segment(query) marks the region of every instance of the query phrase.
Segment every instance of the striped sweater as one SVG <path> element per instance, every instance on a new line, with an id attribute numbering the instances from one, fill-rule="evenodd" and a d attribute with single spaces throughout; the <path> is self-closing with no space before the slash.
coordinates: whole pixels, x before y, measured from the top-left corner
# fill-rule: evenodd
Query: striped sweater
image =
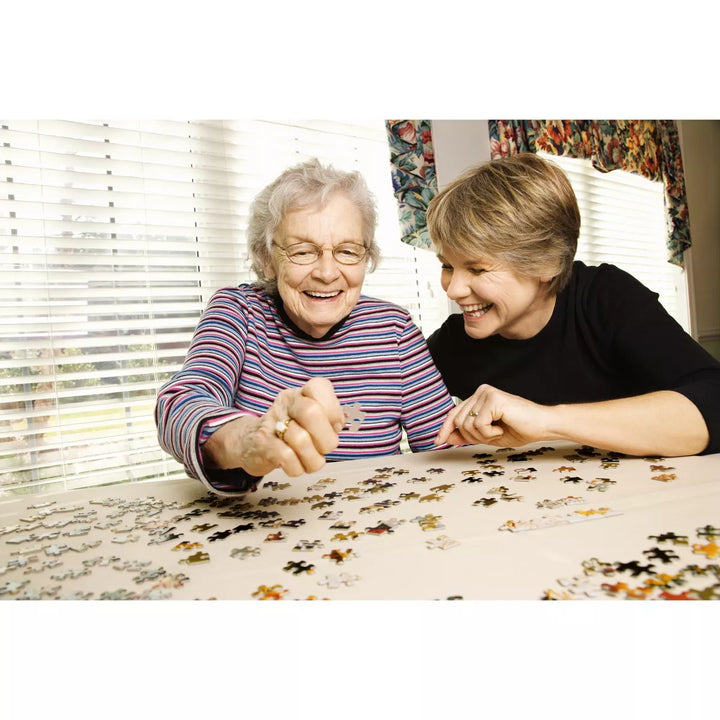
<path id="1" fill-rule="evenodd" d="M 328 377 L 341 404 L 358 401 L 366 416 L 357 431 L 341 430 L 338 447 L 326 456 L 328 462 L 399 453 L 403 427 L 412 451 L 434 449 L 433 440 L 453 403 L 427 349 L 426 341 L 406 310 L 387 302 L 363 296 L 346 318 L 321 339 L 314 339 L 294 326 L 285 313 L 280 302 L 255 285 L 241 285 L 235 288 L 223 288 L 214 294 L 197 327 L 183 366 L 159 391 L 155 413 L 160 446 L 182 463 L 190 476 L 198 478 L 211 490 L 221 493 L 235 493 L 249 488 L 223 472 L 203 468 L 199 447 L 213 431 L 230 420 L 247 414 L 259 417 L 266 413 L 280 390 L 304 385 L 312 377 Z"/>

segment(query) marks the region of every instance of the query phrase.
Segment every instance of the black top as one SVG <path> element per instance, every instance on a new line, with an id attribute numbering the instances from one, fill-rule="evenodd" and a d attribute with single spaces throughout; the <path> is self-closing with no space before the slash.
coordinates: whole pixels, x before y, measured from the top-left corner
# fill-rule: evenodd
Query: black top
<path id="1" fill-rule="evenodd" d="M 593 402 L 637 395 L 660 390 L 675 390 L 696 404 L 706 422 L 711 437 L 704 453 L 720 452 L 720 363 L 691 338 L 659 303 L 658 296 L 629 274 L 613 265 L 588 266 L 576 260 L 569 285 L 558 294 L 551 320 L 536 336 L 524 340 L 506 339 L 498 335 L 483 339 L 474 339 L 465 334 L 462 314 L 452 314 L 429 339 L 428 343 L 432 356 L 452 395 L 465 399 L 484 383 L 541 404 Z"/>

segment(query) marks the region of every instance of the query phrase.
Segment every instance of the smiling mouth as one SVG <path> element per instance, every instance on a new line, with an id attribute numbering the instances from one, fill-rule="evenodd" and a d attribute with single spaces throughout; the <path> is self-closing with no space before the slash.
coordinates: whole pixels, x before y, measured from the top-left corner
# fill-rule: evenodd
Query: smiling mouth
<path id="1" fill-rule="evenodd" d="M 493 303 L 488 303 L 483 305 L 481 304 L 471 305 L 467 305 L 462 307 L 463 314 L 468 317 L 476 318 L 481 317 L 489 311 L 493 307 Z"/>
<path id="2" fill-rule="evenodd" d="M 305 295 L 311 298 L 318 299 L 332 299 L 342 294 L 341 290 L 330 292 L 324 292 L 304 291 Z"/>

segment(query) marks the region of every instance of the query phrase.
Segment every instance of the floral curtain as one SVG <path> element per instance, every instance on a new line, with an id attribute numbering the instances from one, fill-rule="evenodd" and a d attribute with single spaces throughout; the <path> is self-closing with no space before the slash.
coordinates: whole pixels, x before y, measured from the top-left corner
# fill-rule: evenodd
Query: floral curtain
<path id="1" fill-rule="evenodd" d="M 425 215 L 429 202 L 437 192 L 437 182 L 432 141 L 431 122 L 427 120 L 386 120 L 386 126 L 390 150 L 391 170 L 394 193 L 398 202 L 402 241 L 413 246 L 427 248 L 431 245 L 425 222 Z"/>
<path id="2" fill-rule="evenodd" d="M 664 182 L 665 211 L 668 230 L 667 248 L 669 262 L 683 266 L 683 254 L 691 245 L 682 161 L 676 122 L 667 120 L 576 120 L 489 120 L 492 159 L 517 153 L 542 151 L 551 154 L 591 159 L 594 167 L 603 173 L 618 169 L 641 175 L 651 180 Z"/>

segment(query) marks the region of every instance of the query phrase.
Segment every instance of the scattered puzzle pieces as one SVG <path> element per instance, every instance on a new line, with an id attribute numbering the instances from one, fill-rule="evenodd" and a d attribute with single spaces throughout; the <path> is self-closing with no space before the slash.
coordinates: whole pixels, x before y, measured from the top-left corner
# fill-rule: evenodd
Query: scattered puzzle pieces
<path id="1" fill-rule="evenodd" d="M 591 481 L 587 481 L 588 490 L 593 491 L 605 492 L 613 485 L 617 482 L 608 478 L 596 478 Z"/>
<path id="2" fill-rule="evenodd" d="M 420 497 L 419 502 L 440 501 L 443 499 L 441 496 L 437 495 L 437 493 L 430 493 L 430 494 L 423 496 Z"/>
<path id="3" fill-rule="evenodd" d="M 318 585 L 325 585 L 329 589 L 338 589 L 341 585 L 350 586 L 360 579 L 359 575 L 351 575 L 346 573 L 342 573 L 337 575 L 332 574 L 330 575 L 326 575 L 323 580 L 318 581 Z"/>
<path id="4" fill-rule="evenodd" d="M 346 541 L 352 539 L 356 539 L 360 534 L 356 532 L 352 531 L 348 533 L 338 533 L 334 535 L 331 539 L 331 541 Z"/>
<path id="5" fill-rule="evenodd" d="M 252 593 L 252 597 L 255 597 L 259 600 L 282 600 L 283 598 L 289 591 L 279 584 L 276 584 L 271 586 L 263 585 L 258 586 L 257 590 Z"/>
<path id="6" fill-rule="evenodd" d="M 217 531 L 208 537 L 208 542 L 214 542 L 218 540 L 226 539 L 228 537 L 233 534 L 232 529 L 221 531 Z"/>
<path id="7" fill-rule="evenodd" d="M 540 529 L 575 523 L 598 518 L 612 517 L 620 514 L 619 512 L 613 511 L 609 508 L 584 510 L 564 515 L 546 516 L 529 520 L 524 520 L 518 521 L 508 520 L 497 529 L 502 530 L 507 530 L 512 532 L 516 532 Z"/>
<path id="8" fill-rule="evenodd" d="M 318 539 L 313 541 L 303 540 L 298 541 L 292 549 L 294 551 L 309 552 L 314 550 L 323 548 L 323 543 Z"/>
<path id="9" fill-rule="evenodd" d="M 438 551 L 457 548 L 461 542 L 437 533 L 445 530 L 441 515 L 417 515 L 404 503 L 456 501 L 492 509 L 471 516 L 481 525 L 494 516 L 493 528 L 502 520 L 503 502 L 519 502 L 525 498 L 493 482 L 524 483 L 528 502 L 520 506 L 522 520 L 510 520 L 500 528 L 514 532 L 545 528 L 619 515 L 609 507 L 581 507 L 569 513 L 570 507 L 587 503 L 585 498 L 559 492 L 553 496 L 557 481 L 579 485 L 581 490 L 607 493 L 608 504 L 623 478 L 622 469 L 608 477 L 594 477 L 600 468 L 617 468 L 630 463 L 618 455 L 585 447 L 565 457 L 569 464 L 541 465 L 529 459 L 552 449 L 515 453 L 511 447 L 488 453 L 475 453 L 471 469 L 432 467 L 419 477 L 405 467 L 402 455 L 395 458 L 397 466 L 377 468 L 374 476 L 351 480 L 352 487 L 330 488 L 336 478 L 313 481 L 304 498 L 289 498 L 290 483 L 266 482 L 258 499 L 220 497 L 211 493 L 180 504 L 150 498 L 92 501 L 99 509 L 88 512 L 81 506 L 36 503 L 16 524 L 0 528 L 0 545 L 9 551 L 0 564 L 0 595 L 5 599 L 167 599 L 189 582 L 189 574 L 167 572 L 159 562 L 142 561 L 144 548 L 153 544 L 152 557 L 174 558 L 187 566 L 210 562 L 209 554 L 201 551 L 204 542 L 217 542 L 242 532 L 255 545 L 291 540 L 292 551 L 310 553 L 304 560 L 286 560 L 282 546 L 228 548 L 229 557 L 243 561 L 264 556 L 260 564 L 233 567 L 244 585 L 243 595 L 259 599 L 319 599 L 302 588 L 304 575 L 316 575 L 325 561 L 346 567 L 373 567 L 366 557 L 354 566 L 351 559 L 368 544 L 367 535 L 392 535 L 402 523 L 413 522 L 432 538 L 412 530 L 400 535 L 400 543 Z M 666 532 L 651 536 L 653 547 L 641 536 L 633 560 L 609 563 L 596 556 L 582 563 L 575 574 L 556 580 L 558 588 L 543 591 L 545 599 L 720 600 L 720 566 L 709 563 L 720 556 L 720 529 L 713 523 L 702 527 L 676 528 L 690 534 Z M 96 593 L 74 590 L 72 586 L 84 588 L 84 577 L 104 575 L 94 569 L 110 566 L 124 572 L 125 586 Z M 331 591 L 358 583 L 361 576 L 340 572 L 311 580 Z M 368 513 L 397 513 L 401 518 L 384 519 L 358 531 L 351 530 L 358 520 L 341 520 L 344 511 L 352 519 Z M 654 463 L 641 479 L 669 481 L 677 478 L 674 467 Z M 99 545 L 100 532 L 118 555 L 96 557 L 89 549 Z M 280 568 L 285 572 L 286 585 L 254 585 L 259 580 L 275 582 Z M 209 533 L 202 543 L 181 539 L 184 533 Z M 238 518 L 230 529 L 211 522 L 219 517 Z M 474 482 L 489 488 L 486 497 L 475 501 Z M 550 498 L 533 491 L 542 485 L 535 481 L 542 472 Z M 266 559 L 272 571 L 268 577 L 253 577 Z M 293 519 L 285 519 L 276 510 L 292 505 Z M 439 483 L 436 475 L 452 470 L 450 482 Z M 317 529 L 318 540 L 297 540 L 297 534 L 314 535 Z M 448 511 L 449 532 L 454 532 L 454 516 Z M 584 478 L 573 476 L 581 462 Z M 317 523 L 317 512 L 329 525 Z M 414 492 L 416 482 L 428 484 Z M 333 544 L 353 544 L 351 549 Z M 68 538 L 88 539 L 83 543 Z"/>
<path id="10" fill-rule="evenodd" d="M 684 535 L 680 536 L 672 532 L 667 532 L 659 535 L 655 535 L 649 536 L 649 539 L 653 539 L 660 543 L 664 542 L 669 541 L 676 545 L 688 545 L 688 536 Z"/>
<path id="11" fill-rule="evenodd" d="M 677 475 L 673 473 L 664 473 L 652 476 L 652 479 L 657 481 L 668 482 L 677 479 Z"/>
<path id="12" fill-rule="evenodd" d="M 211 529 L 218 526 L 215 524 L 205 523 L 203 524 L 194 525 L 191 529 L 192 531 L 201 532 L 206 532 Z"/>
<path id="13" fill-rule="evenodd" d="M 473 506 L 481 506 L 488 507 L 493 505 L 498 502 L 498 498 L 482 498 L 473 502 Z"/>
<path id="14" fill-rule="evenodd" d="M 423 516 L 417 516 L 410 521 L 413 522 L 417 522 L 423 531 L 438 530 L 444 529 L 444 525 L 440 521 L 443 517 L 439 515 L 427 514 Z"/>
<path id="15" fill-rule="evenodd" d="M 404 522 L 404 520 L 399 520 L 394 518 L 380 523 L 373 527 L 366 527 L 365 530 L 368 534 L 375 535 L 381 535 L 387 533 L 392 533 L 396 527 Z"/>
<path id="16" fill-rule="evenodd" d="M 708 601 L 713 600 L 720 600 L 720 584 L 716 584 L 700 590 L 690 590 L 690 592 L 697 596 L 697 599 L 702 600 Z"/>
<path id="17" fill-rule="evenodd" d="M 438 492 L 447 493 L 455 487 L 454 483 L 452 484 L 443 484 L 429 488 L 433 492 Z"/>
<path id="18" fill-rule="evenodd" d="M 339 549 L 334 549 L 329 553 L 323 554 L 322 557 L 333 561 L 337 564 L 341 564 L 347 559 L 351 557 L 356 557 L 356 554 L 353 553 L 351 548 L 344 551 Z"/>
<path id="19" fill-rule="evenodd" d="M 703 537 L 709 540 L 713 540 L 720 537 L 720 529 L 710 525 L 705 526 L 697 529 L 696 532 L 699 537 Z"/>
<path id="20" fill-rule="evenodd" d="M 230 557 L 238 559 L 244 560 L 250 557 L 256 557 L 260 555 L 260 548 L 255 547 L 245 546 L 246 547 L 232 549 L 230 553 Z"/>
<path id="21" fill-rule="evenodd" d="M 542 508 L 549 509 L 553 509 L 558 507 L 584 503 L 585 499 L 581 497 L 571 496 L 567 496 L 554 500 L 546 499 L 536 502 L 536 508 L 540 509 Z"/>
<path id="22" fill-rule="evenodd" d="M 625 562 L 620 562 L 616 563 L 616 572 L 629 572 L 634 577 L 644 573 L 650 575 L 656 575 L 652 564 L 640 565 L 640 561 L 636 560 Z"/>
<path id="23" fill-rule="evenodd" d="M 714 557 L 720 549 L 714 542 L 698 543 L 689 548 L 688 536 L 668 531 L 647 537 L 661 543 L 672 543 L 672 547 L 654 547 L 641 551 L 645 558 L 661 562 L 667 569 L 662 572 L 657 572 L 654 565 L 635 559 L 624 562 L 604 562 L 595 557 L 581 563 L 587 583 L 593 584 L 593 578 L 623 574 L 640 579 L 640 584 L 632 585 L 625 580 L 597 583 L 597 587 L 608 597 L 625 600 L 720 600 L 720 564 L 709 564 L 687 563 L 689 550 L 695 555 L 709 553 L 706 557 Z M 572 591 L 572 580 L 558 579 L 557 583 L 563 587 L 563 591 L 545 590 L 542 599 L 585 599 Z M 712 534 L 714 529 L 711 525 L 705 527 Z M 697 528 L 698 534 L 704 528 Z M 684 550 L 687 556 L 681 556 Z"/>
<path id="24" fill-rule="evenodd" d="M 446 550 L 456 547 L 461 544 L 457 541 L 452 539 L 445 535 L 440 535 L 433 539 L 426 541 L 426 547 L 429 549 L 437 549 Z"/>
<path id="25" fill-rule="evenodd" d="M 663 591 L 659 596 L 665 600 L 676 601 L 689 601 L 698 600 L 699 598 L 690 596 L 691 591 L 684 591 L 681 593 L 672 593 L 668 591 Z"/>
<path id="26" fill-rule="evenodd" d="M 647 555 L 649 559 L 653 559 L 660 560 L 664 564 L 669 563 L 676 559 L 679 559 L 679 556 L 671 550 L 659 548 L 656 547 L 649 550 L 644 550 L 643 554 Z"/>
<path id="27" fill-rule="evenodd" d="M 290 561 L 284 566 L 283 571 L 291 572 L 295 575 L 302 574 L 302 573 L 313 574 L 315 571 L 315 567 L 313 564 L 309 564 L 305 560 L 301 561 Z"/>
<path id="28" fill-rule="evenodd" d="M 705 544 L 693 544 L 692 549 L 693 553 L 705 555 L 708 559 L 712 559 L 720 556 L 720 546 L 714 542 L 710 542 Z"/>
<path id="29" fill-rule="evenodd" d="M 461 482 L 468 483 L 479 483 L 484 482 L 484 479 L 475 474 L 471 474 L 463 478 Z M 490 473 L 482 473 L 487 475 Z M 497 474 L 502 474 L 501 472 Z"/>
<path id="30" fill-rule="evenodd" d="M 268 534 L 264 540 L 264 542 L 283 542 L 287 540 L 286 536 L 280 531 L 276 533 L 272 533 Z"/>

